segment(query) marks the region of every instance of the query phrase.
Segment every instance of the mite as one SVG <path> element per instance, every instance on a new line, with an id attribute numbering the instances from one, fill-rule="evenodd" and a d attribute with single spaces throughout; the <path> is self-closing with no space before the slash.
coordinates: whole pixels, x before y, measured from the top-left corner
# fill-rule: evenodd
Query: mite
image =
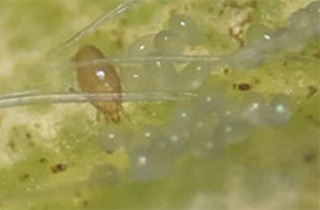
<path id="1" fill-rule="evenodd" d="M 121 93 L 122 91 L 120 78 L 119 77 L 114 66 L 108 63 L 104 62 L 93 62 L 96 60 L 106 58 L 103 54 L 99 49 L 94 46 L 87 45 L 78 50 L 76 54 L 73 59 L 76 64 L 77 68 L 77 78 L 79 86 L 83 92 L 92 93 Z M 115 123 L 120 123 L 120 113 L 122 109 L 121 100 L 120 95 L 117 99 L 111 102 L 91 102 L 94 107 L 98 110 L 98 113 L 102 113 L 107 121 L 110 120 Z"/>

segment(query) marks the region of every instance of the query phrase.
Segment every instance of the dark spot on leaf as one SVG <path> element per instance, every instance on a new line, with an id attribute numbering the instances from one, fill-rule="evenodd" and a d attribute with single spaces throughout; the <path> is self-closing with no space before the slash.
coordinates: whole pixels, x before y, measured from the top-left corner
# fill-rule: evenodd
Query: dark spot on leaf
<path id="1" fill-rule="evenodd" d="M 88 206 L 88 201 L 86 200 L 83 201 L 83 206 Z"/>
<path id="2" fill-rule="evenodd" d="M 75 92 L 75 89 L 73 87 L 69 87 L 68 90 L 68 92 L 72 92 L 71 93 Z"/>
<path id="3" fill-rule="evenodd" d="M 308 87 L 308 91 L 306 99 L 307 98 L 308 99 L 312 97 L 312 96 L 318 92 L 318 89 L 315 87 L 311 85 L 309 86 Z"/>
<path id="4" fill-rule="evenodd" d="M 21 182 L 25 181 L 30 178 L 30 175 L 27 173 L 23 174 L 19 179 L 20 183 Z"/>
<path id="5" fill-rule="evenodd" d="M 41 163 L 46 163 L 47 161 L 48 160 L 44 158 L 40 158 L 39 161 Z"/>
<path id="6" fill-rule="evenodd" d="M 238 84 L 234 84 L 233 88 L 234 87 L 235 90 L 236 88 L 239 89 L 241 91 L 247 91 L 251 89 L 251 85 L 246 83 L 242 83 Z"/>
<path id="7" fill-rule="evenodd" d="M 111 150 L 107 150 L 106 153 L 109 155 L 113 154 L 115 152 Z"/>
<path id="8" fill-rule="evenodd" d="M 303 159 L 303 161 L 307 163 L 311 163 L 311 162 L 315 161 L 316 157 L 317 156 L 313 153 L 309 153 L 305 155 Z"/>
<path id="9" fill-rule="evenodd" d="M 26 138 L 30 139 L 32 137 L 30 133 L 28 131 L 26 134 Z"/>
<path id="10" fill-rule="evenodd" d="M 256 84 L 260 84 L 261 82 L 261 80 L 257 78 L 253 78 L 254 80 L 255 85 Z"/>
<path id="11" fill-rule="evenodd" d="M 12 140 L 10 140 L 7 145 L 7 146 L 11 148 L 11 150 L 15 150 L 16 146 L 15 142 Z"/>
<path id="12" fill-rule="evenodd" d="M 320 48 L 317 53 L 314 54 L 314 56 L 316 59 L 320 59 Z"/>
<path id="13" fill-rule="evenodd" d="M 228 68 L 224 69 L 223 70 L 224 75 L 225 74 L 229 74 L 230 73 L 230 69 L 226 69 Z"/>
<path id="14" fill-rule="evenodd" d="M 51 171 L 54 173 L 59 173 L 64 171 L 67 170 L 67 165 L 65 164 L 57 164 L 53 166 L 51 166 Z"/>
<path id="15" fill-rule="evenodd" d="M 247 91 L 251 89 L 251 86 L 250 85 L 245 83 L 240 83 L 242 84 L 239 84 L 238 88 L 240 89 L 238 90 Z"/>

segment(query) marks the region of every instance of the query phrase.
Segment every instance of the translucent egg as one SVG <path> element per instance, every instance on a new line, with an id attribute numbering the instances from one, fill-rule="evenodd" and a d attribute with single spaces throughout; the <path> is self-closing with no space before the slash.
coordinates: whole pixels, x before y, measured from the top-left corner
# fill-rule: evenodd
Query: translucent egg
<path id="1" fill-rule="evenodd" d="M 246 139 L 254 130 L 253 126 L 251 124 L 241 120 L 237 120 L 239 121 L 223 121 L 219 123 L 214 132 L 214 139 L 217 141 L 223 141 L 225 145 L 227 144 L 231 144 L 238 143 L 241 141 Z"/>
<path id="2" fill-rule="evenodd" d="M 203 135 L 205 138 L 207 135 L 207 134 L 211 133 L 216 124 L 217 119 L 214 118 L 213 115 L 208 114 L 206 115 L 202 115 L 198 116 L 196 120 L 194 120 L 193 125 L 191 130 L 194 137 L 199 137 L 199 141 Z"/>
<path id="3" fill-rule="evenodd" d="M 311 25 L 312 20 L 316 20 L 317 23 L 319 23 L 320 5 L 319 1 L 317 1 L 310 3 L 306 8 L 299 10 L 292 14 L 287 23 L 287 26 L 291 28 L 294 28 L 301 29 L 310 27 Z"/>
<path id="4" fill-rule="evenodd" d="M 238 100 L 234 100 L 232 101 L 230 100 L 225 106 L 223 111 L 221 112 L 217 112 L 217 116 L 218 116 L 220 120 L 227 121 L 231 121 L 239 119 L 241 119 L 242 115 L 241 111 L 241 107 L 239 107 Z"/>
<path id="5" fill-rule="evenodd" d="M 97 138 L 97 141 L 98 145 L 100 148 L 108 153 L 112 153 L 120 148 L 122 143 L 121 143 L 126 137 L 125 133 L 124 133 L 123 129 L 121 129 L 117 126 L 109 125 L 107 129 L 102 130 Z"/>
<path id="6" fill-rule="evenodd" d="M 174 127 L 170 127 L 165 130 L 164 133 L 164 140 L 162 141 L 162 145 L 164 150 L 167 155 L 176 156 L 182 153 L 186 150 L 189 143 L 190 134 L 190 130 L 186 127 L 182 126 L 178 129 L 175 125 Z"/>
<path id="7" fill-rule="evenodd" d="M 211 63 L 209 62 L 202 62 L 196 61 L 198 62 L 192 62 L 181 72 L 180 72 L 179 76 L 179 80 L 181 80 L 181 85 L 184 89 L 188 89 L 195 90 L 202 86 L 202 85 L 205 80 L 210 74 L 211 67 Z"/>
<path id="8" fill-rule="evenodd" d="M 234 69 L 235 70 L 250 70 L 255 67 L 256 67 L 262 62 L 264 54 L 261 49 L 260 49 L 256 47 L 243 47 L 233 53 L 228 57 L 227 56 L 226 61 L 230 68 Z"/>
<path id="9" fill-rule="evenodd" d="M 186 145 L 186 137 L 185 129 L 176 129 L 170 126 L 168 128 L 163 127 L 161 132 L 159 132 L 159 127 L 151 127 L 144 127 L 135 137 L 140 139 L 147 144 L 142 144 L 138 147 L 133 147 L 129 152 L 130 156 L 130 160 L 132 171 L 132 176 L 135 181 L 151 181 L 155 179 L 159 179 L 170 175 L 172 171 L 172 164 L 181 153 L 185 151 Z"/>
<path id="10" fill-rule="evenodd" d="M 130 153 L 130 160 L 133 180 L 138 181 L 150 181 L 161 178 L 165 177 L 171 174 L 172 170 L 172 162 L 174 159 L 165 152 L 166 147 L 162 147 L 159 141 L 155 141 L 147 147 L 138 149 Z"/>
<path id="11" fill-rule="evenodd" d="M 278 53 L 281 52 L 298 52 L 302 50 L 308 40 L 308 38 L 306 41 L 305 34 L 302 32 L 301 34 L 299 30 L 298 31 L 293 29 L 285 28 L 281 28 L 283 29 L 279 29 L 276 34 L 275 33 L 276 38 L 274 41 L 274 49 L 272 49 Z"/>
<path id="12" fill-rule="evenodd" d="M 168 30 L 164 30 L 157 33 L 154 39 L 154 45 L 156 50 L 162 55 L 177 55 L 182 54 L 183 48 L 184 50 L 184 45 L 181 41 L 178 36 L 176 36 L 173 32 Z"/>
<path id="13" fill-rule="evenodd" d="M 171 123 L 172 127 L 177 127 L 177 129 L 183 127 L 188 130 L 188 126 L 190 126 L 196 118 L 197 112 L 195 109 L 193 102 L 189 103 L 182 102 L 182 103 L 177 104 L 173 112 L 170 121 L 170 125 Z"/>
<path id="14" fill-rule="evenodd" d="M 261 97 L 257 95 L 252 95 L 247 98 L 243 105 L 244 105 L 243 114 L 242 116 L 246 119 L 253 125 L 259 127 L 269 125 L 279 125 L 283 124 L 287 122 L 291 119 L 292 113 L 289 102 L 290 101 L 288 97 L 284 95 L 279 95 L 275 97 L 269 102 L 265 100 Z"/>
<path id="15" fill-rule="evenodd" d="M 211 130 L 206 136 L 206 138 L 200 139 L 196 138 L 197 142 L 193 144 L 193 149 L 192 147 L 193 154 L 197 156 L 197 157 L 213 159 L 221 158 L 224 154 L 225 150 L 225 147 L 229 145 L 229 144 L 233 144 L 238 143 L 244 140 L 254 131 L 252 126 L 244 121 L 222 121 L 216 125 L 212 125 Z"/>
<path id="16" fill-rule="evenodd" d="M 220 82 L 217 82 L 214 84 L 205 85 L 199 89 L 198 94 L 198 99 L 196 103 L 195 110 L 196 108 L 197 112 L 201 112 L 205 114 L 216 113 L 221 113 L 225 112 L 228 103 L 226 97 L 225 88 L 225 84 L 224 84 Z"/>
<path id="17" fill-rule="evenodd" d="M 197 23 L 188 16 L 184 15 L 175 15 L 170 19 L 169 24 L 169 29 L 175 33 L 179 38 L 181 41 L 189 45 L 198 45 L 203 43 L 204 37 L 201 28 L 196 24 Z"/>
<path id="18" fill-rule="evenodd" d="M 135 133 L 134 137 L 136 144 L 143 145 L 145 146 L 150 144 L 158 138 L 158 136 L 159 132 L 157 127 L 153 126 L 145 126 Z"/>
<path id="19" fill-rule="evenodd" d="M 149 54 L 154 51 L 154 35 L 147 35 L 139 38 L 128 47 L 127 54 L 130 56 L 145 56 Z"/>
<path id="20" fill-rule="evenodd" d="M 309 26 L 310 22 L 309 16 L 310 16 L 307 11 L 303 10 L 302 10 L 293 14 L 290 18 L 287 24 L 288 27 L 293 28 L 307 28 L 305 27 Z"/>
<path id="21" fill-rule="evenodd" d="M 219 141 L 215 139 L 212 133 L 211 132 L 211 137 L 206 139 L 204 139 L 204 141 L 199 142 L 196 146 L 191 149 L 193 155 L 199 158 L 208 159 L 212 160 L 221 158 L 224 155 L 225 151 L 225 146 L 223 141 Z"/>
<path id="22" fill-rule="evenodd" d="M 211 115 L 204 115 L 204 114 L 199 116 L 197 120 L 194 120 L 193 126 L 191 128 L 190 145 L 190 149 L 192 153 L 196 156 L 201 158 L 206 157 L 210 154 L 215 150 L 217 145 L 213 137 L 213 131 L 216 126 L 218 120 Z"/>
<path id="23" fill-rule="evenodd" d="M 144 71 L 149 73 L 147 74 L 152 75 L 150 79 L 157 90 L 161 91 L 174 90 L 179 89 L 180 84 L 177 81 L 178 76 L 178 72 L 176 71 L 175 67 L 171 62 L 159 60 L 154 60 L 156 61 L 147 61 L 144 65 Z M 154 53 L 150 55 L 152 56 L 156 56 L 158 55 Z"/>
<path id="24" fill-rule="evenodd" d="M 271 40 L 273 37 L 273 33 L 272 29 L 264 25 L 251 25 L 247 31 L 246 36 L 246 42 L 247 44 L 251 44 L 257 41 L 258 40 L 271 41 Z"/>
<path id="25" fill-rule="evenodd" d="M 264 126 L 268 123 L 266 118 L 268 114 L 268 102 L 264 99 L 258 94 L 253 93 L 246 96 L 240 106 L 242 107 L 242 118 L 246 120 L 253 125 L 259 127 Z"/>
<path id="26" fill-rule="evenodd" d="M 143 154 L 139 155 L 136 155 L 132 157 L 131 158 L 131 169 L 132 177 L 134 181 L 140 181 L 144 182 L 162 178 L 166 176 L 172 171 L 171 164 L 169 163 L 165 163 L 161 160 L 155 159 L 151 156 L 147 156 Z"/>
<path id="27" fill-rule="evenodd" d="M 289 99 L 287 96 L 283 95 L 278 95 L 272 99 L 268 107 L 268 112 L 267 116 L 268 124 L 273 125 L 281 125 L 286 123 L 291 119 L 292 115 L 292 110 L 289 103 Z"/>
<path id="28" fill-rule="evenodd" d="M 154 91 L 155 87 L 155 78 L 154 74 L 150 70 L 143 68 L 132 67 L 130 68 L 126 68 L 121 70 L 122 85 L 123 85 L 125 91 L 128 92 L 150 91 Z"/>

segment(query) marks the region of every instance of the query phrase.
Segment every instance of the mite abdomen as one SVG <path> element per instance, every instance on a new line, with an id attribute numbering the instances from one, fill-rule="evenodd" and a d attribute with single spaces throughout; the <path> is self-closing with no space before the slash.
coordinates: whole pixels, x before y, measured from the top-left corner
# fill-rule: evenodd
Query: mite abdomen
<path id="1" fill-rule="evenodd" d="M 74 60 L 77 66 L 77 78 L 79 86 L 82 91 L 90 93 L 121 93 L 122 91 L 120 78 L 119 77 L 114 66 L 103 61 L 105 57 L 101 51 L 94 46 L 88 45 L 81 48 L 75 55 Z M 110 102 L 92 102 L 93 106 L 95 106 L 99 112 L 103 113 L 107 119 L 110 119 L 117 124 L 120 120 L 120 112 L 122 108 L 121 103 L 121 97 L 120 97 L 114 101 Z M 98 62 L 94 62 L 98 60 Z"/>

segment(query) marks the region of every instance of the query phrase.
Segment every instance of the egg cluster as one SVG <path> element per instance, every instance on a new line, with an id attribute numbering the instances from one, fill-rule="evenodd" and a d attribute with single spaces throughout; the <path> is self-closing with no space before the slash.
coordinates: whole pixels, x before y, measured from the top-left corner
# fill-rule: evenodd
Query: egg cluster
<path id="1" fill-rule="evenodd" d="M 185 101 L 177 102 L 167 122 L 160 125 L 145 125 L 138 129 L 130 129 L 114 125 L 110 126 L 102 132 L 97 140 L 101 148 L 106 151 L 111 152 L 123 147 L 127 148 L 132 170 L 132 176 L 134 180 L 145 181 L 169 175 L 177 158 L 184 154 L 191 154 L 199 158 L 214 159 L 222 156 L 228 144 L 234 144 L 249 138 L 251 134 L 262 127 L 271 126 L 278 127 L 288 122 L 293 114 L 290 99 L 287 95 L 277 95 L 265 97 L 258 93 L 247 93 L 235 101 L 227 97 L 225 86 L 222 82 L 212 82 L 213 73 L 216 69 L 214 61 L 193 61 L 183 65 L 177 61 L 162 60 L 160 56 L 177 56 L 182 55 L 187 47 L 203 44 L 204 37 L 200 27 L 189 17 L 185 15 L 175 15 L 169 21 L 168 28 L 155 34 L 145 36 L 139 39 L 128 48 L 128 56 L 147 58 L 151 56 L 158 56 L 159 60 L 145 60 L 141 66 L 126 68 L 121 70 L 121 76 L 125 91 L 164 91 L 193 90 L 198 97 Z M 315 39 L 319 34 L 319 24 L 315 24 L 320 11 L 319 2 L 315 2 L 298 12 L 293 14 L 285 27 L 273 32 L 269 27 L 253 25 L 247 32 L 248 45 L 224 57 L 222 62 L 236 70 L 247 70 L 259 64 L 268 58 L 268 55 L 297 50 L 307 44 L 310 39 Z M 132 142 L 141 142 L 138 146 L 132 146 Z M 305 33 L 299 33 L 302 29 Z"/>
<path id="2" fill-rule="evenodd" d="M 292 114 L 290 106 L 290 101 L 286 96 L 280 95 L 267 99 L 257 94 L 249 94 L 237 102 L 228 100 L 221 85 L 213 84 L 201 88 L 197 91 L 198 95 L 197 99 L 191 101 L 178 103 L 172 112 L 172 115 L 167 124 L 154 126 L 147 125 L 137 131 L 115 125 L 108 126 L 100 135 L 97 141 L 101 148 L 108 153 L 117 150 L 123 146 L 129 149 L 130 160 L 132 164 L 133 176 L 136 180 L 146 180 L 167 175 L 170 171 L 175 159 L 188 152 L 200 158 L 205 158 L 214 159 L 222 156 L 226 145 L 240 142 L 244 140 L 261 127 L 270 126 L 279 126 L 286 123 L 290 119 Z M 131 146 L 132 142 L 138 142 L 142 142 L 140 146 Z"/>
<path id="3" fill-rule="evenodd" d="M 187 47 L 201 45 L 204 39 L 202 30 L 191 18 L 185 15 L 174 15 L 169 21 L 169 28 L 161 31 L 155 34 L 150 34 L 140 38 L 129 46 L 127 56 L 141 57 L 146 62 L 143 62 L 143 66 L 125 68 L 121 70 L 122 83 L 127 91 L 159 91 L 182 90 L 195 89 L 199 88 L 205 79 L 210 73 L 212 67 L 209 62 L 192 62 L 181 68 L 176 67 L 181 63 L 161 59 L 163 56 L 175 58 L 175 56 L 182 55 L 184 51 Z M 159 59 L 148 59 L 146 58 L 158 57 Z M 177 78 L 179 78 L 179 82 L 177 82 Z"/>
<path id="4" fill-rule="evenodd" d="M 301 50 L 312 40 L 319 42 L 319 35 L 320 27 L 319 22 L 320 4 L 319 0 L 311 3 L 305 8 L 293 13 L 287 22 L 285 26 L 276 31 L 274 31 L 266 25 L 253 25 L 249 28 L 247 33 L 248 45 L 236 51 L 225 58 L 225 62 L 232 68 L 239 70 L 247 70 L 257 66 L 265 60 L 278 58 L 277 57 L 289 52 L 298 52 Z"/>

